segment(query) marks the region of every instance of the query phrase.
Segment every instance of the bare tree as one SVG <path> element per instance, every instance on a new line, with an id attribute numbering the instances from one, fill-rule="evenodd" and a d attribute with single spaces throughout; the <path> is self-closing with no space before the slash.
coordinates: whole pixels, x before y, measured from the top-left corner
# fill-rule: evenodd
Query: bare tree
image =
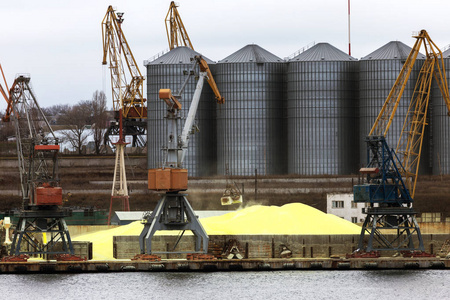
<path id="1" fill-rule="evenodd" d="M 93 115 L 91 101 L 87 100 L 85 101 L 81 101 L 77 104 L 69 108 L 67 112 L 60 116 L 59 120 L 61 124 L 68 125 L 69 129 L 63 130 L 62 132 L 65 140 L 71 144 L 73 148 L 77 149 L 78 154 L 82 154 L 82 148 L 88 138 L 89 134 L 86 130 L 86 125 L 92 125 Z"/>
<path id="2" fill-rule="evenodd" d="M 104 136 L 107 126 L 107 114 L 106 109 L 107 109 L 106 105 L 107 101 L 105 93 L 98 90 L 94 92 L 91 104 L 92 106 L 93 131 L 93 135 L 95 150 L 95 154 L 100 154 Z"/>
<path id="3" fill-rule="evenodd" d="M 57 117 L 61 115 L 66 113 L 70 108 L 70 105 L 66 104 L 57 104 L 49 107 L 42 108 L 43 111 L 47 118 L 48 117 L 53 116 L 53 117 Z"/>

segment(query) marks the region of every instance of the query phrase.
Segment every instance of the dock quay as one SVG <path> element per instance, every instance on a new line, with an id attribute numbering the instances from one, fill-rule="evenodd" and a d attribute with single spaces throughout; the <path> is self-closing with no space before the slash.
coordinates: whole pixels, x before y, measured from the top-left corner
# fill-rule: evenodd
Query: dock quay
<path id="1" fill-rule="evenodd" d="M 450 269 L 450 260 L 439 258 L 405 258 L 357 258 L 345 259 L 341 258 L 307 259 L 300 258 L 292 259 L 272 259 L 212 260 L 188 260 L 184 259 L 168 260 L 163 260 L 154 262 L 146 261 L 117 260 L 111 261 L 83 261 L 79 262 L 57 261 L 50 260 L 26 262 L 0 262 L 0 274 L 35 273 L 67 273 L 120 272 L 200 272 L 245 271 L 271 271 L 294 270 L 363 270 L 386 269 Z"/>

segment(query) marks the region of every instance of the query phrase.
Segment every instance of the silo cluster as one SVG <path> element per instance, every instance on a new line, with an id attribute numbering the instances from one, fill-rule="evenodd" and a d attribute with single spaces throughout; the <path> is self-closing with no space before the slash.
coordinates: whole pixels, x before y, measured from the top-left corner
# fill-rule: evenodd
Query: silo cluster
<path id="1" fill-rule="evenodd" d="M 357 174 L 359 167 L 367 164 L 365 138 L 369 133 L 411 49 L 401 42 L 392 41 L 358 60 L 327 43 L 319 43 L 288 60 L 284 60 L 257 45 L 249 44 L 216 63 L 207 60 L 219 89 L 225 100 L 224 105 L 217 105 L 208 84 L 204 86 L 197 117 L 200 132 L 194 135 L 190 143 L 185 165 L 191 176 L 225 175 L 228 168 L 229 174 L 240 176 L 285 174 L 314 175 L 340 175 Z M 191 59 L 199 53 L 185 47 L 178 47 L 155 60 L 147 63 L 148 125 L 148 168 L 159 167 L 162 162 L 161 147 L 167 141 L 164 119 L 166 108 L 164 101 L 158 99 L 159 88 L 169 88 L 176 92 L 185 78 L 185 72 L 191 68 Z M 450 118 L 439 90 L 436 86 L 433 90 L 429 117 L 431 125 L 425 135 L 420 166 L 420 173 L 431 173 L 431 165 L 435 174 L 450 174 Z M 424 57 L 420 53 L 411 74 L 387 137 L 390 148 L 396 148 L 398 140 Z M 195 87 L 195 80 L 191 80 L 183 94 L 182 104 L 186 115 Z M 450 51 L 446 51 L 445 63 L 447 78 L 450 82 Z"/>
<path id="2" fill-rule="evenodd" d="M 288 136 L 288 173 L 292 173 L 304 175 L 319 175 L 326 174 L 333 175 L 354 173 L 357 165 L 358 142 L 356 128 L 357 117 L 358 67 L 357 60 L 327 43 L 319 43 L 290 60 L 288 64 L 287 78 L 288 96 L 287 100 Z"/>

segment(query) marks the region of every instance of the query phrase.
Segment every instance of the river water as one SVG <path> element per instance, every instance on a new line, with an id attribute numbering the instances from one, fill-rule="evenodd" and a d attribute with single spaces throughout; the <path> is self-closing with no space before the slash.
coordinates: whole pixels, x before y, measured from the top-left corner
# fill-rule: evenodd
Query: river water
<path id="1" fill-rule="evenodd" d="M 174 273 L 166 272 L 160 273 L 142 272 L 124 273 L 56 274 L 0 275 L 0 286 L 2 298 L 10 300 L 19 299 L 160 299 L 323 299 L 378 299 L 450 299 L 450 270 L 374 270 L 372 271 L 282 271 L 256 272 Z"/>

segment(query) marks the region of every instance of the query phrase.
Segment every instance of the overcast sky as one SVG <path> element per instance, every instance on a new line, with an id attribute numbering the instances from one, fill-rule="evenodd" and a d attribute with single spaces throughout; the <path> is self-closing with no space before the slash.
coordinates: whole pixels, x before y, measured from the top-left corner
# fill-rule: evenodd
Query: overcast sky
<path id="1" fill-rule="evenodd" d="M 101 23 L 109 4 L 124 14 L 123 30 L 142 73 L 146 73 L 142 62 L 168 48 L 164 21 L 170 2 L 165 0 L 129 0 L 125 1 L 81 0 L 73 1 L 49 0 L 31 1 L 1 1 L 0 8 L 2 15 L 0 21 L 1 35 L 0 60 L 10 86 L 18 73 L 30 73 L 35 93 L 41 106 L 45 107 L 57 104 L 74 104 L 81 100 L 91 99 L 93 92 L 104 88 L 111 107 L 111 98 L 109 70 L 102 66 L 102 46 Z M 347 0 L 260 0 L 256 1 L 240 0 L 180 0 L 178 9 L 196 50 L 216 62 L 248 44 L 255 43 L 283 59 L 312 42 L 327 42 L 348 53 L 348 15 Z M 450 0 L 351 0 L 351 30 L 352 56 L 359 59 L 390 41 L 399 40 L 410 46 L 414 43 L 411 33 L 426 29 L 434 41 L 441 49 L 450 43 L 450 30 L 447 22 L 450 11 Z M 0 107 L 2 111 L 7 107 L 1 98 Z"/>

